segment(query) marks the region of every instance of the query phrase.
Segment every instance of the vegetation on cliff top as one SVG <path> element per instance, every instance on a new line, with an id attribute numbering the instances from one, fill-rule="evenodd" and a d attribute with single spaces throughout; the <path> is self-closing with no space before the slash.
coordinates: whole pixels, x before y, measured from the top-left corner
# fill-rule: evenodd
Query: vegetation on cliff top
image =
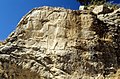
<path id="1" fill-rule="evenodd" d="M 111 0 L 78 0 L 76 1 L 80 2 L 81 5 L 98 5 L 103 4 Z"/>
<path id="2" fill-rule="evenodd" d="M 115 10 L 119 8 L 120 8 L 120 4 L 116 3 L 112 3 L 114 2 L 110 0 L 77 0 L 77 2 L 78 2 L 82 5 L 87 6 L 85 7 L 89 6 L 94 5 L 92 6 L 96 5 L 100 5 L 104 4 L 108 6 L 109 7 L 110 7 Z"/>

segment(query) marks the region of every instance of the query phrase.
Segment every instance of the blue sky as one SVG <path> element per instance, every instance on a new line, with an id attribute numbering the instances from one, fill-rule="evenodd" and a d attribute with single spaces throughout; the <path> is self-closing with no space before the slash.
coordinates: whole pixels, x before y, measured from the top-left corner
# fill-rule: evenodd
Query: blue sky
<path id="1" fill-rule="evenodd" d="M 14 30 L 15 30 L 17 24 L 20 20 L 27 12 L 33 8 L 37 7 L 46 6 L 64 7 L 64 8 L 77 10 L 79 6 L 79 3 L 75 1 L 77 0 L 1 0 L 0 3 L 0 39 L 1 41 L 7 38 L 8 35 Z M 120 2 L 119 0 L 118 1 L 116 0 L 118 2 Z"/>

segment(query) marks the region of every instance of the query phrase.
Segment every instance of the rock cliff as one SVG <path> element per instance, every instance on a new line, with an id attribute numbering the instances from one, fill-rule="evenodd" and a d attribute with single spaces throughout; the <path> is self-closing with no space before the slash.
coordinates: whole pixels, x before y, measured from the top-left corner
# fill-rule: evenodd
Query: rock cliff
<path id="1" fill-rule="evenodd" d="M 120 9 L 112 11 L 105 13 L 96 14 L 90 10 L 72 10 L 60 8 L 44 7 L 40 7 L 42 8 L 36 8 L 32 10 L 22 18 L 20 22 L 19 22 L 15 31 L 11 33 L 9 37 L 2 43 L 0 45 L 0 79 L 120 79 L 120 69 L 119 71 L 120 63 Z"/>

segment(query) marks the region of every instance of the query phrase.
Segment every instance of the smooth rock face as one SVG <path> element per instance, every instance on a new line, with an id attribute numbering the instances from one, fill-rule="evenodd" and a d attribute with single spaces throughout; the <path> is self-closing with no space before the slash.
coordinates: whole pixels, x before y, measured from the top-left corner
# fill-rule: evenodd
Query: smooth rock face
<path id="1" fill-rule="evenodd" d="M 42 7 L 40 8 L 35 8 L 22 18 L 18 25 L 16 29 L 6 40 L 3 45 L 0 46 L 0 78 L 3 79 L 103 79 L 114 78 L 112 74 L 116 73 L 117 69 L 119 69 L 120 63 L 120 53 L 119 55 L 120 49 L 120 32 L 119 25 L 120 27 L 119 20 L 119 12 L 114 11 L 114 12 L 109 14 L 106 16 L 105 14 L 97 16 L 92 13 L 91 12 L 87 13 L 83 11 L 79 11 L 67 10 L 62 8 Z M 113 16 L 115 20 L 114 19 L 112 25 L 108 22 L 113 19 L 109 19 L 106 21 L 104 20 L 109 17 Z"/>

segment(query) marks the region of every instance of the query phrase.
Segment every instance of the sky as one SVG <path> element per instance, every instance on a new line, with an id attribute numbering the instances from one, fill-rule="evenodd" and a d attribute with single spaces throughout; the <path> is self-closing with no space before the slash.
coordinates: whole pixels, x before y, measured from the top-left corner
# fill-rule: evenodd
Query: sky
<path id="1" fill-rule="evenodd" d="M 78 10 L 80 4 L 75 0 L 1 0 L 0 3 L 0 41 L 2 41 L 6 39 L 12 31 L 14 31 L 18 23 L 23 16 L 32 9 L 36 7 L 48 6 L 57 7 L 63 7 L 67 9 L 68 9 Z M 117 0 L 114 2 L 120 3 L 120 1 L 118 0 Z"/>

